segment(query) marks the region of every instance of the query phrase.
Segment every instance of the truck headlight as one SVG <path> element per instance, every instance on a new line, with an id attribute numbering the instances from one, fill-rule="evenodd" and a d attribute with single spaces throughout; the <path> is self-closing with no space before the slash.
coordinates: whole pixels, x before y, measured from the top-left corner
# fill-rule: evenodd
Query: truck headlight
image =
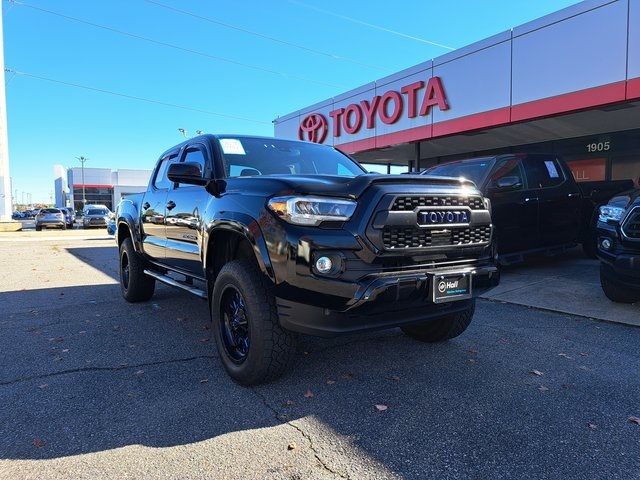
<path id="1" fill-rule="evenodd" d="M 346 221 L 350 219 L 356 208 L 357 203 L 351 200 L 319 197 L 291 196 L 293 197 L 275 197 L 269 200 L 268 206 L 276 215 L 290 223 L 302 225 L 316 226 L 325 221 Z"/>
<path id="2" fill-rule="evenodd" d="M 613 206 L 608 205 L 604 205 L 599 208 L 599 222 L 605 222 L 612 221 L 619 222 L 622 218 L 624 214 L 626 209 L 624 208 Z"/>

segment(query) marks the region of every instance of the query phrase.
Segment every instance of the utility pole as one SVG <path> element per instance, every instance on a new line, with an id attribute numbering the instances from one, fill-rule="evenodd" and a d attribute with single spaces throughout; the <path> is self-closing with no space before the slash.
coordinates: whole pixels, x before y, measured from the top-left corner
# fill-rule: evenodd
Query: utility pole
<path id="1" fill-rule="evenodd" d="M 9 162 L 8 139 L 7 128 L 6 103 L 5 78 L 4 49 L 3 30 L 3 17 L 0 11 L 0 222 L 12 222 L 11 209 L 11 192 Z M 4 8 L 3 4 L 0 9 Z"/>
<path id="2" fill-rule="evenodd" d="M 81 157 L 75 157 L 81 162 L 82 190 L 82 195 L 83 209 L 85 205 L 86 206 L 85 183 L 84 176 L 84 163 L 89 159 L 83 156 L 79 156 Z"/>

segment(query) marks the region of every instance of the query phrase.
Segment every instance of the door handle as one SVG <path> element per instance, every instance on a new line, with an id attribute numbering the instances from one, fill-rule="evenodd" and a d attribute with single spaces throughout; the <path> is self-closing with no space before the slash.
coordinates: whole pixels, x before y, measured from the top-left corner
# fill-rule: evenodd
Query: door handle
<path id="1" fill-rule="evenodd" d="M 171 201 L 169 201 L 168 203 L 167 201 L 166 207 L 168 210 L 172 210 L 176 206 L 175 202 Z"/>
<path id="2" fill-rule="evenodd" d="M 527 203 L 535 201 L 537 201 L 540 199 L 537 197 L 526 197 L 525 199 L 524 197 L 524 202 Z"/>
<path id="3" fill-rule="evenodd" d="M 574 197 L 579 196 L 579 193 L 570 193 L 569 192 L 568 197 Z"/>
<path id="4" fill-rule="evenodd" d="M 146 210 L 150 208 L 150 206 L 151 206 L 149 202 L 145 202 L 144 204 L 143 202 L 142 208 Z"/>

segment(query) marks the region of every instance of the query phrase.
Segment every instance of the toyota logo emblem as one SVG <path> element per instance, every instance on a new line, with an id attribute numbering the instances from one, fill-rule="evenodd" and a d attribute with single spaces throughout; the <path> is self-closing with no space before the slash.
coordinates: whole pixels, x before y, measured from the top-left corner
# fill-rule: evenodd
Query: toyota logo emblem
<path id="1" fill-rule="evenodd" d="M 304 118 L 300 124 L 299 129 L 298 136 L 300 140 L 305 140 L 316 143 L 323 143 L 328 133 L 328 124 L 326 118 L 322 115 L 317 113 L 313 113 Z"/>

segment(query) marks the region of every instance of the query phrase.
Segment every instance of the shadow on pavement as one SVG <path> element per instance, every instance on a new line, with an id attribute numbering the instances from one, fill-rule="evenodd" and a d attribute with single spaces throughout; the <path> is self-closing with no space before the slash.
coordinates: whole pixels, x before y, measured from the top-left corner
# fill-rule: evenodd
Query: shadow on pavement
<path id="1" fill-rule="evenodd" d="M 627 416 L 638 413 L 640 355 L 637 348 L 637 330 L 507 305 L 480 302 L 474 323 L 463 336 L 444 344 L 422 344 L 402 336 L 398 330 L 328 340 L 301 338 L 298 367 L 286 377 L 271 384 L 251 389 L 236 386 L 221 369 L 211 337 L 207 304 L 181 292 L 161 287 L 150 303 L 128 304 L 120 297 L 118 284 L 42 289 L 41 293 L 52 300 L 38 308 L 16 310 L 0 322 L 0 457 L 6 459 L 48 459 L 115 449 L 137 444 L 158 448 L 189 444 L 221 436 L 294 422 L 329 455 L 336 441 L 406 477 L 486 477 L 498 471 L 506 478 L 550 476 L 571 478 L 624 477 L 638 466 L 637 427 L 629 424 Z M 69 252 L 112 276 L 106 262 L 114 248 L 83 248 Z M 0 294 L 0 305 L 10 301 L 14 292 Z M 58 305 L 60 295 L 74 299 L 70 305 Z M 376 411 L 376 404 L 389 407 L 385 412 Z"/>

